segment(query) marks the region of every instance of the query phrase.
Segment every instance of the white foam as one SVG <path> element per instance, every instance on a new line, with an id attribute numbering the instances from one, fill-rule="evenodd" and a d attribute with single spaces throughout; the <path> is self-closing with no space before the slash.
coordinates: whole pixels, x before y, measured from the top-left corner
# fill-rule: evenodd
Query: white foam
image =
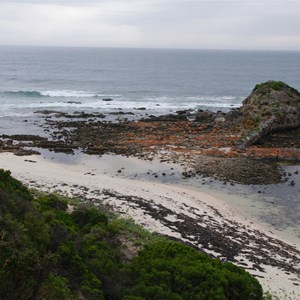
<path id="1" fill-rule="evenodd" d="M 242 100 L 245 97 L 223 96 L 196 96 L 178 97 L 160 96 L 158 97 L 147 97 L 143 98 L 141 102 L 143 102 L 154 106 L 158 103 L 160 106 L 165 107 L 167 106 L 171 108 L 180 108 L 184 107 L 191 108 L 207 107 L 216 108 L 236 108 L 241 106 Z"/>
<path id="2" fill-rule="evenodd" d="M 117 94 L 112 95 L 108 94 L 101 94 L 88 92 L 80 90 L 76 91 L 77 90 L 48 90 L 46 91 L 42 91 L 39 93 L 43 96 L 53 97 L 72 98 L 83 98 L 102 97 L 120 97 L 120 95 L 115 95 Z"/>
<path id="3" fill-rule="evenodd" d="M 1 101 L 1 111 L 0 115 L 11 115 L 26 111 L 34 112 L 34 111 L 42 108 L 45 109 L 62 110 L 68 112 L 79 109 L 83 111 L 106 111 L 122 109 L 125 110 L 131 110 L 142 107 L 148 110 L 162 114 L 166 112 L 188 109 L 192 109 L 228 110 L 228 109 L 240 107 L 244 97 L 235 97 L 230 95 L 220 96 L 169 96 L 169 95 L 137 97 L 106 94 L 101 94 L 83 91 L 67 90 L 49 90 L 40 93 L 45 96 L 40 98 L 36 97 L 31 98 L 27 97 L 15 99 L 8 98 Z M 106 102 L 101 100 L 105 98 L 111 98 L 113 101 Z"/>
<path id="4" fill-rule="evenodd" d="M 50 90 L 46 91 L 43 91 L 39 93 L 43 96 L 56 97 L 62 97 L 69 98 L 67 97 L 77 98 L 92 97 L 96 97 L 97 95 L 95 94 L 83 91 L 62 90 L 61 90 Z"/>

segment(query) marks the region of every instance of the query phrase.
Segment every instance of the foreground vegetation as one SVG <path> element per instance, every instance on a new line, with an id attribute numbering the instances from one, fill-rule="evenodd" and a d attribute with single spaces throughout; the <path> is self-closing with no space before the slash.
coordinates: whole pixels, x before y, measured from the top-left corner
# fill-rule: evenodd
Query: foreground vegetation
<path id="1" fill-rule="evenodd" d="M 262 289 L 257 280 L 244 270 L 230 263 L 223 263 L 180 243 L 168 240 L 146 232 L 130 221 L 121 219 L 102 208 L 80 204 L 70 207 L 66 199 L 53 195 L 40 194 L 31 192 L 17 180 L 11 177 L 9 171 L 0 171 L 0 299 L 122 299 L 126 300 L 157 299 L 262 299 Z"/>

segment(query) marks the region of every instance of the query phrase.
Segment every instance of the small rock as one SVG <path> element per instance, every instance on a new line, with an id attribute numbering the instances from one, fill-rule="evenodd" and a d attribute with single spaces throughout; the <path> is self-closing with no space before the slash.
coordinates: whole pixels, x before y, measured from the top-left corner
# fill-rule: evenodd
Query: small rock
<path id="1" fill-rule="evenodd" d="M 214 121 L 216 124 L 220 124 L 225 122 L 227 120 L 223 117 L 219 117 L 214 120 Z"/>

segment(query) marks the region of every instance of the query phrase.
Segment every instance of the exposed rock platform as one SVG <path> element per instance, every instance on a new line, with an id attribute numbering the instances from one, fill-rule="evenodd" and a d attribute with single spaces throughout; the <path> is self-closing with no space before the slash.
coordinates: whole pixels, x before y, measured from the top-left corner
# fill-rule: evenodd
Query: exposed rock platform
<path id="1" fill-rule="evenodd" d="M 282 172 L 277 162 L 289 160 L 296 162 L 300 161 L 300 95 L 298 91 L 281 82 L 269 81 L 256 86 L 250 95 L 245 99 L 241 108 L 232 110 L 228 113 L 220 112 L 183 110 L 173 114 L 158 116 L 149 116 L 129 121 L 126 116 L 134 116 L 135 112 L 126 112 L 120 111 L 118 115 L 124 118 L 111 121 L 106 118 L 112 113 L 106 115 L 100 112 L 91 113 L 77 112 L 73 114 L 62 113 L 55 111 L 42 111 L 36 112 L 44 120 L 43 127 L 49 138 L 30 135 L 2 135 L 0 142 L 0 151 L 5 152 L 9 151 L 19 155 L 35 154 L 38 148 L 44 148 L 52 151 L 72 154 L 76 150 L 80 150 L 88 154 L 101 155 L 108 153 L 137 157 L 150 160 L 155 157 L 165 161 L 173 162 L 193 168 L 192 175 L 197 173 L 222 180 L 247 184 L 261 184 L 276 183 L 282 181 Z"/>

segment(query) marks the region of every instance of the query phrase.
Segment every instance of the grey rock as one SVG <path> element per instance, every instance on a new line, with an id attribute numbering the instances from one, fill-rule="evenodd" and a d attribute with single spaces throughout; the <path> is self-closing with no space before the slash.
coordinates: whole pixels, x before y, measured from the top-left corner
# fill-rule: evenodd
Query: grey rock
<path id="1" fill-rule="evenodd" d="M 286 130 L 299 127 L 300 125 L 300 93 L 295 89 L 280 81 L 270 81 L 257 85 L 249 96 L 244 101 L 241 110 L 242 116 L 242 124 L 246 133 L 241 148 L 245 148 L 253 144 L 259 140 L 264 136 L 272 132 Z"/>

